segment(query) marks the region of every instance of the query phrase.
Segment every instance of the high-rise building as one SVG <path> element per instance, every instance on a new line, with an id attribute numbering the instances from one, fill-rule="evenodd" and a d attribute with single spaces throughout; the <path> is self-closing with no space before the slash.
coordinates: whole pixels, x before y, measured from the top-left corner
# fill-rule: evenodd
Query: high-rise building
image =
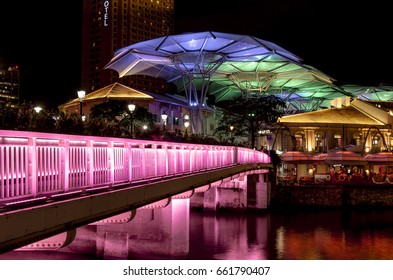
<path id="1" fill-rule="evenodd" d="M 114 82 L 119 82 L 133 88 L 160 93 L 171 91 L 171 86 L 164 81 L 145 76 L 135 76 L 119 78 L 117 72 L 107 69 L 103 69 L 106 64 L 111 60 L 116 50 L 125 46 L 139 42 L 173 34 L 174 30 L 174 0 L 83 0 L 82 55 L 81 85 L 88 93 L 108 85 Z"/>
<path id="2" fill-rule="evenodd" d="M 7 103 L 13 105 L 18 105 L 19 101 L 20 76 L 19 66 L 15 65 L 10 65 L 4 66 L 0 65 L 0 103 Z"/>

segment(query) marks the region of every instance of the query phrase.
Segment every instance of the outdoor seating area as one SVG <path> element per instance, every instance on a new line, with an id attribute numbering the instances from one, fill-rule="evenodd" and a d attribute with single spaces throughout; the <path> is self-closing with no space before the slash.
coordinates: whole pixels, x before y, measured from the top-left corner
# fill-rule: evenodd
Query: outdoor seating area
<path id="1" fill-rule="evenodd" d="M 359 186 L 366 185 L 364 186 L 385 185 L 389 185 L 393 186 L 393 173 L 374 173 L 364 172 L 363 174 L 357 173 L 352 174 L 330 171 L 330 172 L 314 174 L 313 176 L 302 176 L 298 177 L 292 176 L 277 176 L 277 186 L 292 186 L 333 185 L 344 185 L 348 186 L 353 185 Z"/>
<path id="2" fill-rule="evenodd" d="M 277 184 L 285 186 L 320 185 L 367 186 L 393 186 L 393 141 L 392 137 L 393 101 L 380 101 L 376 102 L 358 99 L 344 98 L 337 98 L 331 103 L 331 107 L 327 109 L 284 116 L 279 119 L 281 130 L 277 130 L 275 142 L 281 161 L 277 169 Z M 281 179 L 287 176 L 292 176 L 293 178 Z"/>

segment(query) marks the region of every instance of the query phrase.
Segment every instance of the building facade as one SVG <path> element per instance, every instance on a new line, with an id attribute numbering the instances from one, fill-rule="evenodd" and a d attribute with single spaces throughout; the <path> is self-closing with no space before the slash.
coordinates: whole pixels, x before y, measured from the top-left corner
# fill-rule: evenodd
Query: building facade
<path id="1" fill-rule="evenodd" d="M 103 69 L 113 56 L 116 50 L 131 44 L 155 38 L 169 35 L 174 32 L 174 0 L 83 0 L 82 62 L 81 77 L 81 86 L 88 93 L 99 89 L 115 82 L 119 82 L 133 88 L 158 93 L 165 93 L 172 90 L 172 86 L 161 80 L 145 76 L 138 76 L 126 77 L 119 79 L 116 71 Z"/>
<path id="2" fill-rule="evenodd" d="M 353 184 L 370 184 L 370 182 L 381 184 L 393 184 L 393 156 L 392 149 L 393 101 L 367 101 L 358 99 L 340 98 L 332 101 L 332 108 L 305 113 L 286 116 L 279 118 L 280 129 L 276 131 L 273 147 L 281 156 L 282 162 L 277 171 L 279 180 L 285 184 L 289 182 L 302 182 L 307 184 L 324 181 Z"/>
<path id="3" fill-rule="evenodd" d="M 19 66 L 15 65 L 4 66 L 0 67 L 0 102 L 9 104 L 14 105 L 18 105 L 19 101 L 20 76 Z"/>

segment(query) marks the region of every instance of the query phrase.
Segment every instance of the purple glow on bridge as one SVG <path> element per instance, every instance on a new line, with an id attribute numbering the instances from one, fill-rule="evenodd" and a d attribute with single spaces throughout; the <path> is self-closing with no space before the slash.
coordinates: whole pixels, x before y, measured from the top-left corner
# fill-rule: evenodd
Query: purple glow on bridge
<path id="1" fill-rule="evenodd" d="M 0 130 L 0 204 L 12 201 L 52 195 L 97 187 L 113 185 L 168 176 L 221 168 L 237 164 L 254 163 L 269 163 L 270 159 L 268 155 L 262 152 L 241 147 L 164 142 L 132 139 L 72 135 Z"/>

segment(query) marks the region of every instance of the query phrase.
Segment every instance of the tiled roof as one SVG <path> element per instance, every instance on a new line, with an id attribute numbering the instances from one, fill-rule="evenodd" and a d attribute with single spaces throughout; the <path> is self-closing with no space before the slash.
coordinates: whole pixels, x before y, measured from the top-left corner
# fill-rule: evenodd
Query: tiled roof
<path id="1" fill-rule="evenodd" d="M 143 99 L 153 99 L 153 97 L 147 94 L 135 89 L 126 86 L 119 83 L 115 83 L 86 95 L 85 100 L 97 99 L 108 98 L 119 98 L 124 99 L 122 98 Z"/>
<path id="2" fill-rule="evenodd" d="M 287 123 L 312 124 L 343 124 L 376 125 L 385 125 L 371 116 L 364 113 L 351 106 L 346 107 L 326 109 L 310 112 L 280 117 L 279 122 L 282 123 Z"/>
<path id="3" fill-rule="evenodd" d="M 138 99 L 151 100 L 154 98 L 147 94 L 135 89 L 126 86 L 119 83 L 114 83 L 86 95 L 84 99 L 85 101 L 97 99 L 128 99 L 126 98 L 134 99 Z M 65 107 L 76 104 L 79 104 L 80 100 L 78 97 L 60 106 Z"/>

